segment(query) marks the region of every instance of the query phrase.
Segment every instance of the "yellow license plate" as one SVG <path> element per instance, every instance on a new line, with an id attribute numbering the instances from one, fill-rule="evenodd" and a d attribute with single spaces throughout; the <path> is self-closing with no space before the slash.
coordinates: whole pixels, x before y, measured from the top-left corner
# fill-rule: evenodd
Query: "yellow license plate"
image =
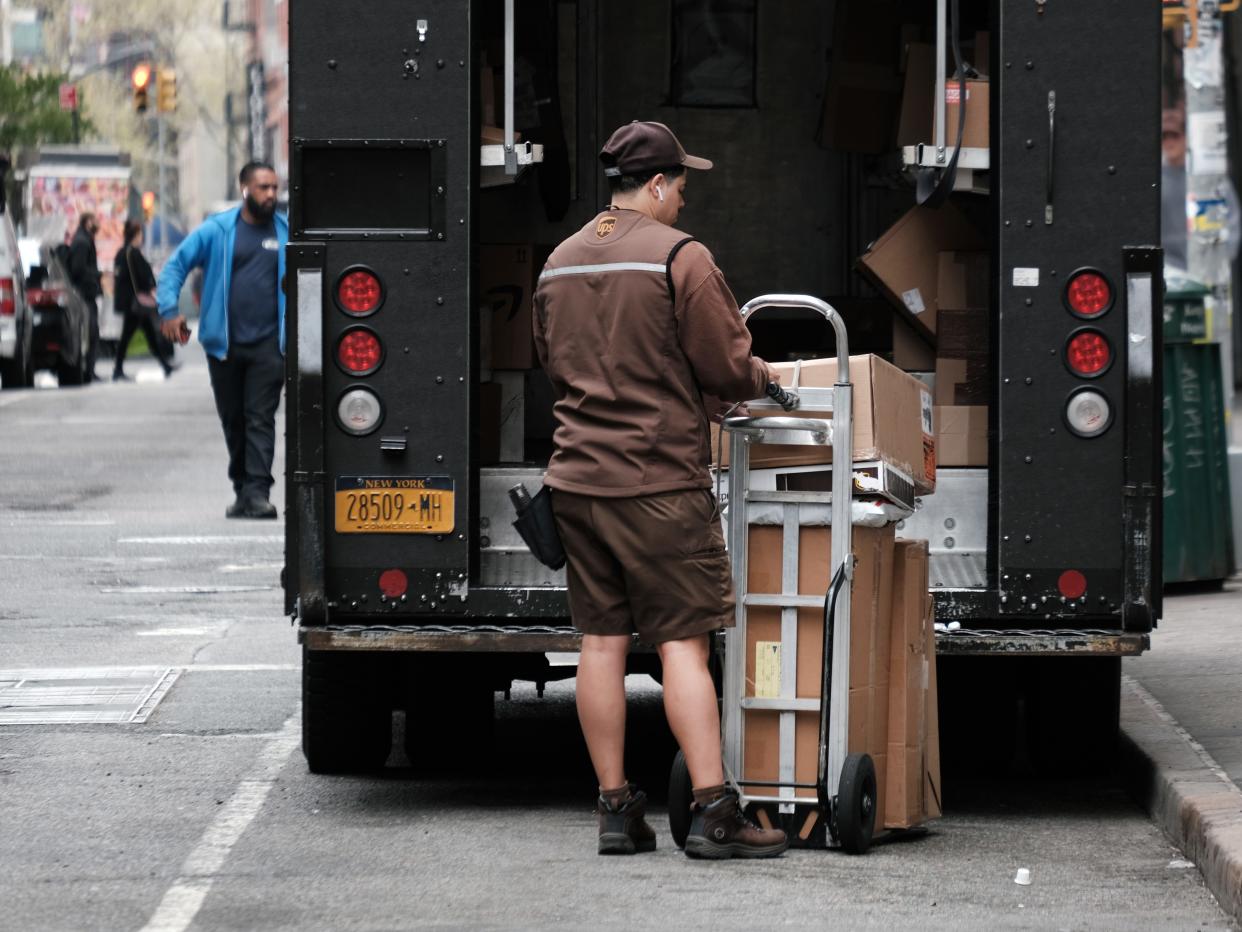
<path id="1" fill-rule="evenodd" d="M 336 478 L 335 497 L 335 529 L 337 533 L 375 533 L 450 534 L 455 528 L 455 485 L 452 477 L 364 477 L 350 476 Z"/>

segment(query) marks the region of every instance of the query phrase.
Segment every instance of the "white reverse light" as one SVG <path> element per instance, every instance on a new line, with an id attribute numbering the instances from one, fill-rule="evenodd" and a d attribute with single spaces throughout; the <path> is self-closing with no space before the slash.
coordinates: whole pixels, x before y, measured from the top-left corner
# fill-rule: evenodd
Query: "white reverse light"
<path id="1" fill-rule="evenodd" d="M 1112 418 L 1111 406 L 1107 398 L 1100 392 L 1093 390 L 1083 390 L 1071 395 L 1066 410 L 1066 421 L 1071 431 L 1080 437 L 1089 438 L 1100 435 L 1110 426 Z"/>
<path id="2" fill-rule="evenodd" d="M 344 393 L 339 400 L 337 408 L 337 420 L 341 427 L 348 433 L 360 436 L 374 431 L 383 419 L 383 408 L 381 402 L 373 392 L 365 388 L 354 388 Z"/>

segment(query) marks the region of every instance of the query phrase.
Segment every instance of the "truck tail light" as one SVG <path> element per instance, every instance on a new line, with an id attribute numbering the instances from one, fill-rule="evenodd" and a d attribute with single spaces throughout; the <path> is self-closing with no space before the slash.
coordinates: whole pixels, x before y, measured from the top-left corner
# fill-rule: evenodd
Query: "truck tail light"
<path id="1" fill-rule="evenodd" d="M 1087 438 L 1097 437 L 1106 431 L 1112 422 L 1112 410 L 1108 398 L 1102 393 L 1093 389 L 1081 389 L 1070 395 L 1065 412 L 1065 421 L 1071 432 L 1080 437 Z"/>
<path id="2" fill-rule="evenodd" d="M 1090 378 L 1103 374 L 1109 367 L 1113 360 L 1112 348 L 1104 334 L 1096 330 L 1085 329 L 1073 333 L 1066 347 L 1066 362 L 1071 371 L 1078 376 Z"/>
<path id="3" fill-rule="evenodd" d="M 351 375 L 362 376 L 368 375 L 378 369 L 383 360 L 383 347 L 377 335 L 367 328 L 356 327 L 346 331 L 338 342 L 336 355 L 338 363 L 344 371 Z"/>
<path id="4" fill-rule="evenodd" d="M 380 590 L 387 598 L 394 599 L 405 595 L 408 588 L 408 578 L 406 573 L 400 569 L 392 568 L 384 571 L 380 574 L 378 581 Z"/>
<path id="5" fill-rule="evenodd" d="M 1077 570 L 1066 570 L 1059 575 L 1058 582 L 1058 589 L 1063 596 L 1068 599 L 1079 599 L 1084 595 L 1087 589 L 1087 581 L 1085 575 Z"/>
<path id="6" fill-rule="evenodd" d="M 372 313 L 380 307 L 384 298 L 384 291 L 378 276 L 367 268 L 355 267 L 344 271 L 338 281 L 336 291 L 336 298 L 338 306 L 347 313 L 356 316 L 364 316 Z"/>
<path id="7" fill-rule="evenodd" d="M 336 414 L 339 426 L 348 433 L 357 436 L 362 436 L 373 432 L 382 422 L 384 413 L 382 404 L 377 396 L 368 388 L 354 387 L 345 392 L 338 401 Z"/>
<path id="8" fill-rule="evenodd" d="M 1113 301 L 1113 291 L 1108 279 L 1098 271 L 1091 269 L 1082 269 L 1072 274 L 1067 282 L 1065 294 L 1065 302 L 1071 312 L 1080 317 L 1093 318 L 1100 316 L 1111 308 Z"/>
<path id="9" fill-rule="evenodd" d="M 15 316 L 16 309 L 15 304 L 15 295 L 14 280 L 10 277 L 0 277 L 0 316 Z"/>

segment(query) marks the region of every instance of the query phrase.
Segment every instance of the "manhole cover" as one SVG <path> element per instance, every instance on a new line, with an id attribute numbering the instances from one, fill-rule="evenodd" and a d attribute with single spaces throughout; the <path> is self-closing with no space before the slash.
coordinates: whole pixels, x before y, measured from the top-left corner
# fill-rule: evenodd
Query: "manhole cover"
<path id="1" fill-rule="evenodd" d="M 0 670 L 0 725 L 65 724 L 132 724 L 145 722 L 182 672 L 179 668 L 150 669 L 102 668 L 64 668 L 41 670 Z"/>

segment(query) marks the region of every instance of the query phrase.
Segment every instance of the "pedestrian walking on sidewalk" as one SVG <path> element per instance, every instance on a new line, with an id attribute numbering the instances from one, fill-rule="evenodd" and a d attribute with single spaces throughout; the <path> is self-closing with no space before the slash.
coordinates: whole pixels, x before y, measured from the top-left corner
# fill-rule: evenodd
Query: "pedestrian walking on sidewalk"
<path id="1" fill-rule="evenodd" d="M 102 294 L 101 279 L 95 243 L 95 236 L 99 228 L 99 223 L 94 213 L 86 212 L 79 217 L 79 225 L 70 242 L 67 257 L 67 272 L 71 282 L 78 291 L 86 304 L 89 317 L 89 337 L 86 349 L 87 357 L 86 382 L 96 381 L 95 366 L 98 355 L 100 338 L 98 301 Z"/>
<path id="2" fill-rule="evenodd" d="M 228 450 L 228 472 L 236 498 L 225 510 L 229 518 L 276 518 L 276 507 L 269 501 L 276 438 L 275 421 L 284 376 L 285 300 L 281 284 L 284 274 L 284 248 L 288 240 L 288 221 L 276 211 L 278 180 L 271 164 L 253 161 L 246 164 L 239 174 L 242 202 L 238 207 L 209 217 L 182 242 L 163 268 L 158 288 L 158 302 L 164 335 L 178 343 L 188 342 L 189 325 L 178 309 L 179 295 L 191 270 L 204 269 L 198 338 L 206 351 L 212 387 Z"/>
<path id="3" fill-rule="evenodd" d="M 545 480 L 567 557 L 568 596 L 573 623 L 583 634 L 576 693 L 580 721 L 598 781 L 599 853 L 606 854 L 655 850 L 655 835 L 644 819 L 646 797 L 625 778 L 626 661 L 633 633 L 658 649 L 668 722 L 684 753 L 694 789 L 691 826 L 685 850 L 692 858 L 771 857 L 787 849 L 785 833 L 760 828 L 745 818 L 723 775 L 717 695 L 708 665 L 711 632 L 734 623 L 730 568 L 709 476 L 709 415 L 720 407 L 704 395 L 737 402 L 762 396 L 774 376 L 767 364 L 751 354 L 751 342 L 735 301 L 708 249 L 673 227 L 685 202 L 686 169 L 710 170 L 712 162 L 687 155 L 670 128 L 655 122 L 633 122 L 616 130 L 600 152 L 613 203 L 551 253 L 534 295 L 534 330 L 539 359 L 552 381 L 555 399 L 554 449 Z"/>
<path id="4" fill-rule="evenodd" d="M 141 328 L 151 353 L 159 362 L 167 378 L 174 370 L 170 349 L 165 338 L 155 325 L 157 303 L 155 295 L 156 277 L 141 250 L 144 236 L 142 225 L 135 221 L 126 221 L 123 230 L 124 245 L 114 260 L 114 309 L 124 315 L 122 331 L 118 344 L 112 377 L 113 381 L 128 381 L 129 377 L 124 372 L 124 364 L 130 342 L 137 330 Z"/>

